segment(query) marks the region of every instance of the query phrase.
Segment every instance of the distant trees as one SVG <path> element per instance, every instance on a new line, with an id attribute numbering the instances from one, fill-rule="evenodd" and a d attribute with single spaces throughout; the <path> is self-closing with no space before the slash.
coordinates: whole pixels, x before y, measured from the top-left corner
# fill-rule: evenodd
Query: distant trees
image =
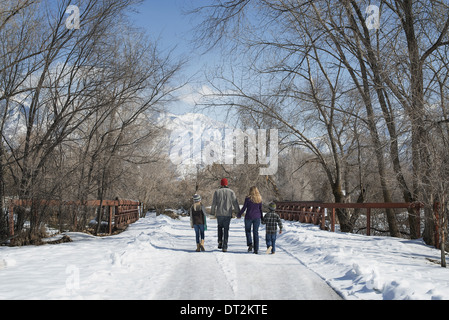
<path id="1" fill-rule="evenodd" d="M 308 163 L 300 162 L 297 168 L 317 162 L 325 174 L 335 201 L 343 203 L 350 194 L 359 201 L 421 201 L 426 204 L 424 238 L 427 244 L 435 244 L 434 231 L 433 203 L 437 197 L 435 183 L 441 191 L 449 177 L 438 160 L 447 150 L 442 142 L 448 139 L 447 87 L 449 4 L 439 1 L 413 1 L 403 0 L 379 1 L 379 14 L 373 24 L 374 11 L 369 9 L 370 1 L 338 0 L 302 1 L 240 0 L 236 1 L 218 1 L 193 11 L 206 17 L 198 29 L 198 39 L 210 47 L 221 45 L 231 57 L 236 53 L 240 58 L 240 73 L 227 70 L 220 73 L 210 82 L 216 93 L 207 97 L 203 104 L 210 106 L 228 106 L 237 112 L 244 111 L 262 118 L 267 127 L 276 126 L 287 136 L 283 141 L 300 146 L 312 155 Z M 342 211 L 337 213 L 343 231 L 352 231 L 354 220 Z M 386 211 L 391 236 L 400 236 L 394 211 Z M 415 214 L 409 213 L 410 236 L 415 239 L 418 233 Z M 377 178 L 375 182 L 368 179 L 375 167 Z M 246 76 L 235 76 L 242 73 Z"/>
<path id="2" fill-rule="evenodd" d="M 177 86 L 172 80 L 182 65 L 171 61 L 170 55 L 164 55 L 159 52 L 156 45 L 137 30 L 133 29 L 124 17 L 127 10 L 141 1 L 133 0 L 108 1 L 88 0 L 80 1 L 80 29 L 72 29 L 67 27 L 69 1 L 23 0 L 13 0 L 0 3 L 0 198 L 3 202 L 6 196 L 24 199 L 87 200 L 92 198 L 139 197 L 139 192 L 133 185 L 134 178 L 145 175 L 146 166 L 160 159 L 159 153 L 155 150 L 160 129 L 151 122 L 152 116 L 161 109 Z M 17 228 L 19 232 L 23 229 L 25 221 L 30 221 L 29 235 L 36 234 L 46 218 L 44 214 L 29 214 L 39 211 L 39 207 L 30 210 L 17 210 Z"/>

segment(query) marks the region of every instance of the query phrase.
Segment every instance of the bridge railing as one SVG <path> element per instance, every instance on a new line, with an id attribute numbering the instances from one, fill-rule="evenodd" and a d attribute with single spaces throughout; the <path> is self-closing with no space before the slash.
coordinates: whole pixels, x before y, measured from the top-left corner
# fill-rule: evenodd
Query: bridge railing
<path id="1" fill-rule="evenodd" d="M 389 208 L 394 209 L 414 209 L 417 217 L 417 223 L 418 237 L 420 237 L 420 212 L 423 207 L 423 204 L 418 202 L 410 203 L 331 203 L 309 202 L 297 202 L 292 201 L 288 202 L 277 202 L 277 207 L 276 211 L 282 219 L 292 221 L 298 221 L 302 223 L 311 223 L 319 226 L 323 230 L 329 229 L 326 226 L 326 217 L 330 222 L 330 231 L 335 232 L 336 218 L 336 209 L 365 209 L 366 211 L 367 220 L 366 231 L 368 236 L 371 235 L 371 209 L 385 209 Z"/>
<path id="2" fill-rule="evenodd" d="M 103 211 L 103 216 L 108 217 L 108 233 L 112 235 L 113 227 L 120 229 L 139 220 L 140 214 L 140 204 L 138 201 L 126 200 L 99 200 L 77 201 L 42 200 L 36 200 L 30 199 L 28 200 L 10 200 L 9 203 L 8 215 L 9 227 L 9 237 L 14 237 L 14 209 L 17 207 L 35 208 L 40 207 L 73 206 L 96 207 Z"/>
<path id="3" fill-rule="evenodd" d="M 122 228 L 139 220 L 140 212 L 140 203 L 133 201 L 121 201 L 116 202 L 114 208 L 115 208 L 114 217 L 114 224 L 116 228 Z M 112 222 L 111 210 L 112 206 L 110 206 L 110 214 L 109 218 Z M 111 228 L 111 222 L 110 221 L 109 226 Z M 111 233 L 111 229 L 109 231 Z"/>

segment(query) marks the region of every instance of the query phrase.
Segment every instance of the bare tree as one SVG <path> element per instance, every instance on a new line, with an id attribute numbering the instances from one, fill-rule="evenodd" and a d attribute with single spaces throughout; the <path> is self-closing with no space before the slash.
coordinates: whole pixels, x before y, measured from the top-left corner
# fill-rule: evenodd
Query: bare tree
<path id="1" fill-rule="evenodd" d="M 122 13 L 141 1 L 125 0 L 110 2 L 87 0 L 81 6 L 81 24 L 79 30 L 71 30 L 64 25 L 68 16 L 66 11 L 71 1 L 42 1 L 12 1 L 10 6 L 0 12 L 0 36 L 4 40 L 0 46 L 0 58 L 3 62 L 0 77 L 0 103 L 2 119 L 1 126 L 2 142 L 0 150 L 1 180 L 6 171 L 13 180 L 12 188 L 8 188 L 10 195 L 25 199 L 39 200 L 54 197 L 86 200 L 94 195 L 102 199 L 121 190 L 111 187 L 131 170 L 130 162 L 135 165 L 146 164 L 159 159 L 151 151 L 158 130 L 150 125 L 149 119 L 164 106 L 178 86 L 171 81 L 182 65 L 172 61 L 170 54 L 163 55 L 158 52 L 156 43 L 149 42 L 139 31 L 133 29 Z M 30 220 L 30 239 L 36 234 L 40 225 L 49 217 L 37 205 L 40 201 L 35 201 L 29 215 L 25 210 L 18 210 L 17 226 L 20 232 L 26 219 Z M 78 186 L 68 181 L 79 181 Z M 140 148 L 148 151 L 139 152 Z"/>
<path id="2" fill-rule="evenodd" d="M 359 95 L 358 99 L 365 108 L 365 114 L 348 112 L 334 105 L 324 104 L 315 99 L 315 105 L 320 113 L 320 105 L 333 108 L 334 112 L 348 114 L 352 122 L 359 121 L 355 131 L 360 131 L 360 124 L 367 127 L 371 137 L 371 148 L 375 156 L 382 193 L 383 201 L 393 202 L 392 185 L 399 185 L 404 200 L 408 202 L 419 201 L 426 203 L 426 224 L 424 236 L 427 243 L 433 244 L 433 232 L 432 193 L 429 179 L 435 169 L 427 146 L 431 142 L 425 122 L 428 115 L 428 106 L 440 98 L 433 93 L 435 83 L 432 68 L 439 68 L 447 63 L 446 47 L 449 43 L 447 33 L 449 26 L 448 5 L 439 1 L 380 1 L 380 27 L 372 31 L 368 20 L 370 13 L 366 10 L 371 3 L 367 1 L 268 1 L 247 1 L 217 1 L 213 4 L 196 10 L 206 17 L 200 28 L 200 40 L 208 39 L 207 45 L 213 46 L 225 39 L 234 41 L 230 53 L 250 53 L 251 61 L 249 67 L 259 75 L 259 80 L 266 95 L 273 97 L 297 95 L 298 78 L 306 76 L 310 60 L 316 64 L 321 61 L 322 68 L 315 67 L 324 77 L 315 77 L 317 88 L 327 82 L 326 74 L 330 79 L 340 72 L 341 82 L 346 84 L 346 90 L 337 90 L 339 98 Z M 391 236 L 400 236 L 394 212 L 390 209 L 387 214 Z M 410 236 L 415 239 L 419 233 L 417 219 L 413 212 L 409 212 Z M 403 169 L 404 165 L 413 167 L 412 180 L 408 179 Z M 273 88 L 273 83 L 283 83 L 282 87 L 267 94 L 266 88 Z M 410 158 L 406 157 L 403 150 L 406 145 L 411 145 Z M 237 87 L 222 89 L 221 93 L 238 92 Z M 394 172 L 395 181 L 388 178 L 390 167 Z M 440 92 L 447 81 L 440 76 Z M 266 112 L 275 117 L 276 112 L 266 107 Z M 310 139 L 310 135 L 303 132 L 304 137 Z M 386 129 L 387 137 L 383 133 L 383 125 Z M 334 160 L 337 168 L 342 166 Z M 286 102 L 278 99 L 276 103 Z M 435 64 L 437 59 L 440 67 Z M 271 77 L 264 78 L 269 73 Z"/>
<path id="3" fill-rule="evenodd" d="M 358 148 L 347 147 L 357 142 L 353 137 L 343 134 L 352 121 L 359 118 L 359 110 L 344 107 L 342 82 L 345 76 L 344 64 L 338 59 L 328 58 L 329 52 L 320 36 L 322 32 L 316 28 L 311 28 L 303 12 L 282 2 L 276 3 L 264 2 L 267 12 L 261 14 L 276 15 L 275 36 L 269 35 L 268 39 L 252 36 L 250 41 L 243 35 L 246 47 L 253 55 L 255 61 L 249 66 L 263 84 L 269 83 L 269 86 L 260 85 L 258 93 L 247 93 L 251 91 L 246 86 L 224 76 L 220 80 L 229 84 L 225 89 L 217 88 L 218 96 L 229 98 L 219 104 L 241 108 L 253 113 L 264 115 L 266 119 L 270 119 L 293 136 L 296 142 L 306 148 L 316 156 L 315 160 L 322 165 L 336 202 L 343 202 L 347 196 L 344 192 L 346 183 L 344 179 L 348 166 L 345 159 Z M 351 220 L 347 212 L 339 210 L 338 215 L 343 231 L 353 230 L 350 221 L 356 221 L 355 217 Z M 234 11 L 241 15 L 248 3 L 233 2 Z M 225 14 L 229 6 L 218 4 L 214 7 L 214 15 L 222 9 L 221 13 Z M 211 23 L 229 23 L 230 19 L 211 19 Z M 212 105 L 217 105 L 217 101 L 212 101 Z M 322 128 L 324 136 L 318 128 Z"/>

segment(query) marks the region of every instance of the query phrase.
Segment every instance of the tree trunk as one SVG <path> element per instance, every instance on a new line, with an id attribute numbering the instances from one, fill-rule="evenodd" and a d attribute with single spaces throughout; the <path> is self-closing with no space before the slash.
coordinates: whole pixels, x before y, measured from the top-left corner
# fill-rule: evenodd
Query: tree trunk
<path id="1" fill-rule="evenodd" d="M 338 208 L 336 210 L 337 217 L 340 225 L 340 230 L 343 232 L 347 232 L 349 233 L 353 231 L 353 226 L 351 222 L 350 216 L 347 210 Z M 344 203 L 344 199 L 345 197 L 342 191 L 341 185 L 335 184 L 334 183 L 333 190 L 333 194 L 335 199 L 335 203 Z"/>

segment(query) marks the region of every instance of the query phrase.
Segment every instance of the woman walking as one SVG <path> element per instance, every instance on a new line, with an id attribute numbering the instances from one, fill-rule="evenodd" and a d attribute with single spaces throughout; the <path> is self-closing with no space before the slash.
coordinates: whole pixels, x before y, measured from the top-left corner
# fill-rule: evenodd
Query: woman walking
<path id="1" fill-rule="evenodd" d="M 204 245 L 205 233 L 207 230 L 206 212 L 204 207 L 201 202 L 201 197 L 196 194 L 193 197 L 193 201 L 194 203 L 189 210 L 191 227 L 194 228 L 196 236 L 196 241 L 197 245 L 196 252 L 205 251 Z"/>
<path id="2" fill-rule="evenodd" d="M 240 211 L 237 217 L 239 220 L 246 209 L 245 222 L 245 231 L 247 240 L 248 252 L 251 252 L 254 248 L 254 253 L 258 255 L 259 247 L 259 228 L 262 218 L 263 220 L 262 203 L 262 198 L 259 192 L 257 187 L 254 186 L 250 188 L 249 195 L 246 197 L 244 205 Z M 251 236 L 251 230 L 252 231 L 253 239 Z"/>

